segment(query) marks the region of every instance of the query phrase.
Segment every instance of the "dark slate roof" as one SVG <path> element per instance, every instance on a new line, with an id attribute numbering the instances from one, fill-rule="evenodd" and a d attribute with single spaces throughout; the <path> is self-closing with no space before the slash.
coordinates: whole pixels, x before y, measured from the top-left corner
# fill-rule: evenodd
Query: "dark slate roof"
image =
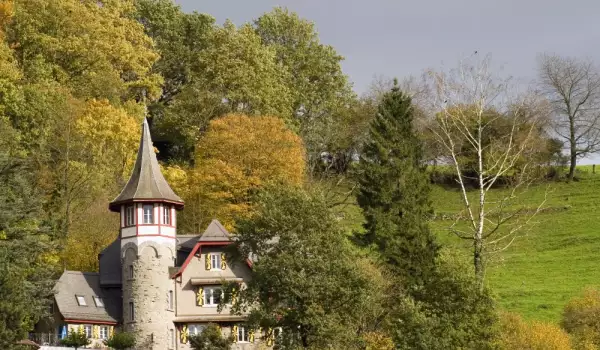
<path id="1" fill-rule="evenodd" d="M 116 239 L 99 254 L 99 260 L 100 282 L 101 286 L 120 285 L 121 283 L 121 264 L 120 255 L 121 243 L 119 239 Z"/>
<path id="2" fill-rule="evenodd" d="M 196 234 L 192 235 L 178 235 L 176 236 L 178 244 L 177 245 L 178 250 L 192 250 L 194 247 L 200 235 Z"/>
<path id="3" fill-rule="evenodd" d="M 197 241 L 202 242 L 226 241 L 230 240 L 231 235 L 222 225 L 217 219 L 213 219 L 207 228 Z"/>
<path id="4" fill-rule="evenodd" d="M 98 273 L 84 273 L 76 271 L 65 271 L 58 281 L 55 287 L 55 297 L 58 309 L 62 316 L 66 319 L 93 321 L 115 322 L 119 322 L 120 318 L 122 301 L 119 295 L 121 289 L 104 289 L 100 287 L 100 279 Z M 96 307 L 93 296 L 101 297 L 104 303 L 104 307 Z M 77 301 L 76 296 L 84 296 L 87 306 L 80 306 Z"/>
<path id="5" fill-rule="evenodd" d="M 121 203 L 130 201 L 154 199 L 174 203 L 178 209 L 183 208 L 183 202 L 181 198 L 175 194 L 163 176 L 158 163 L 154 149 L 147 120 L 144 118 L 140 144 L 136 161 L 132 174 L 128 182 L 119 195 L 109 204 L 109 208 L 114 211 L 118 211 Z"/>

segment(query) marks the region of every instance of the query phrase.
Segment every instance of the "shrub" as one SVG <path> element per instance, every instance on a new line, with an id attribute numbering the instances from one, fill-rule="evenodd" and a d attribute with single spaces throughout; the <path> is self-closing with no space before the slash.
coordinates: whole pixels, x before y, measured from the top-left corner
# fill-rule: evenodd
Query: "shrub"
<path id="1" fill-rule="evenodd" d="M 229 350 L 233 341 L 233 337 L 223 338 L 220 327 L 216 324 L 210 322 L 200 335 L 194 335 L 189 337 L 191 347 L 195 350 Z"/>
<path id="2" fill-rule="evenodd" d="M 89 345 L 91 342 L 87 337 L 85 333 L 81 331 L 77 331 L 71 330 L 67 336 L 59 342 L 63 345 L 67 347 L 73 347 L 76 349 L 83 346 Z"/>
<path id="3" fill-rule="evenodd" d="M 400 298 L 395 306 L 394 317 L 398 320 L 392 324 L 396 349 L 425 349 L 429 350 L 444 349 L 494 349 L 498 334 L 497 314 L 494 301 L 486 288 L 482 291 L 474 277 L 471 266 L 454 252 L 448 251 L 442 251 L 434 277 L 425 285 L 420 296 Z"/>
<path id="4" fill-rule="evenodd" d="M 582 296 L 576 297 L 570 300 L 563 311 L 562 326 L 567 332 L 571 334 L 578 348 L 587 348 L 600 347 L 600 291 L 596 289 L 586 289 Z"/>
<path id="5" fill-rule="evenodd" d="M 104 341 L 104 344 L 109 347 L 113 348 L 117 350 L 124 350 L 135 346 L 135 336 L 131 333 L 124 332 L 120 333 L 116 333 L 110 338 Z"/>
<path id="6" fill-rule="evenodd" d="M 519 315 L 508 313 L 501 314 L 501 325 L 500 348 L 508 350 L 518 349 L 537 350 L 571 350 L 570 339 L 568 334 L 558 326 L 553 324 L 534 321 L 529 323 L 524 321 Z"/>

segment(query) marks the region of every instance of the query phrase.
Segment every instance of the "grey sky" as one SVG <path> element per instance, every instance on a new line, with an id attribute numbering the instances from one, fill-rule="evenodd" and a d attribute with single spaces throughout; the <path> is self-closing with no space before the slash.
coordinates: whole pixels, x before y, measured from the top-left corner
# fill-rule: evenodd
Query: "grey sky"
<path id="1" fill-rule="evenodd" d="M 548 52 L 592 59 L 600 63 L 600 25 L 597 20 L 600 9 L 600 0 L 419 0 L 413 1 L 383 0 L 175 0 L 187 12 L 194 10 L 212 15 L 222 24 L 227 18 L 238 24 L 250 21 L 276 6 L 284 6 L 315 23 L 323 43 L 330 44 L 345 57 L 343 68 L 354 84 L 355 91 L 359 93 L 365 92 L 375 76 L 398 77 L 420 74 L 426 68 L 454 67 L 460 59 L 477 51 L 481 54 L 491 53 L 494 65 L 502 66 L 504 73 L 520 81 L 531 81 L 536 76 L 536 57 L 539 53 Z"/>
<path id="2" fill-rule="evenodd" d="M 364 92 L 375 75 L 394 76 L 419 75 L 423 69 L 455 65 L 458 60 L 476 50 L 482 54 L 491 53 L 495 64 L 503 66 L 506 74 L 525 80 L 533 79 L 535 75 L 536 54 L 546 51 L 600 60 L 600 25 L 597 18 L 600 13 L 600 0 L 428 0 L 414 1 L 384 0 L 199 0 L 176 0 L 186 12 L 194 10 L 213 15 L 220 24 L 228 18 L 237 24 L 248 22 L 277 5 L 288 7 L 302 17 L 315 22 L 322 42 L 331 45 L 346 58 L 343 66 L 345 73 L 349 75 L 357 92 Z"/>

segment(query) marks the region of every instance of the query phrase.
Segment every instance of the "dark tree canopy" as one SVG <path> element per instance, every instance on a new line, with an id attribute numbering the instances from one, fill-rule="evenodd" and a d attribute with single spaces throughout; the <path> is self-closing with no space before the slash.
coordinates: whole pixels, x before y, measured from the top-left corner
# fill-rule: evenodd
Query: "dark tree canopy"
<path id="1" fill-rule="evenodd" d="M 413 109 L 410 98 L 395 85 L 381 100 L 376 116 L 371 122 L 368 141 L 365 145 L 359 166 L 359 189 L 357 200 L 364 213 L 366 220 L 364 227 L 366 232 L 360 238 L 363 244 L 377 246 L 384 260 L 394 267 L 395 271 L 405 279 L 408 285 L 419 285 L 433 271 L 438 248 L 434 235 L 430 232 L 427 221 L 432 209 L 429 200 L 429 182 L 424 170 L 422 146 L 413 128 Z"/>
<path id="2" fill-rule="evenodd" d="M 369 307 L 369 293 L 376 288 L 361 269 L 359 255 L 353 252 L 348 241 L 329 212 L 323 198 L 316 194 L 295 189 L 272 189 L 259 195 L 259 206 L 256 214 L 253 218 L 239 222 L 236 229 L 237 242 L 233 246 L 235 260 L 243 264 L 249 254 L 256 258 L 252 268 L 252 276 L 245 289 L 238 292 L 233 311 L 237 313 L 249 311 L 249 325 L 265 330 L 281 328 L 283 339 L 278 339 L 280 346 L 311 348 L 349 348 L 359 340 L 359 320 Z"/>

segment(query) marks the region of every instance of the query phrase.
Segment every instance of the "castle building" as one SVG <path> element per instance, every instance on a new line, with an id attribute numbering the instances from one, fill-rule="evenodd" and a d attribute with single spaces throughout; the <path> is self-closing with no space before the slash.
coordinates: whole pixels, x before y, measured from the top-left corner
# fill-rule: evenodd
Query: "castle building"
<path id="1" fill-rule="evenodd" d="M 231 241 L 231 235 L 217 220 L 213 220 L 203 233 L 181 235 L 177 234 L 177 213 L 184 209 L 184 202 L 173 191 L 163 176 L 156 158 L 147 121 L 144 120 L 138 154 L 130 179 L 119 195 L 109 205 L 109 209 L 120 215 L 120 228 L 118 237 L 99 254 L 99 273 L 65 271 L 56 284 L 52 319 L 37 324 L 36 333 L 56 333 L 60 339 L 73 329 L 83 332 L 93 341 L 89 348 L 103 348 L 102 341 L 110 337 L 113 332 L 124 331 L 136 333 L 136 349 L 143 350 L 191 349 L 188 337 L 200 333 L 208 323 L 218 323 L 224 336 L 232 335 L 235 341 L 232 349 L 249 350 L 272 345 L 272 339 L 260 332 L 247 329 L 244 325 L 245 316 L 230 314 L 230 306 L 225 306 L 221 312 L 216 309 L 223 296 L 221 287 L 224 282 L 244 283 L 250 276 L 251 264 L 230 266 L 226 261 L 224 250 Z"/>

